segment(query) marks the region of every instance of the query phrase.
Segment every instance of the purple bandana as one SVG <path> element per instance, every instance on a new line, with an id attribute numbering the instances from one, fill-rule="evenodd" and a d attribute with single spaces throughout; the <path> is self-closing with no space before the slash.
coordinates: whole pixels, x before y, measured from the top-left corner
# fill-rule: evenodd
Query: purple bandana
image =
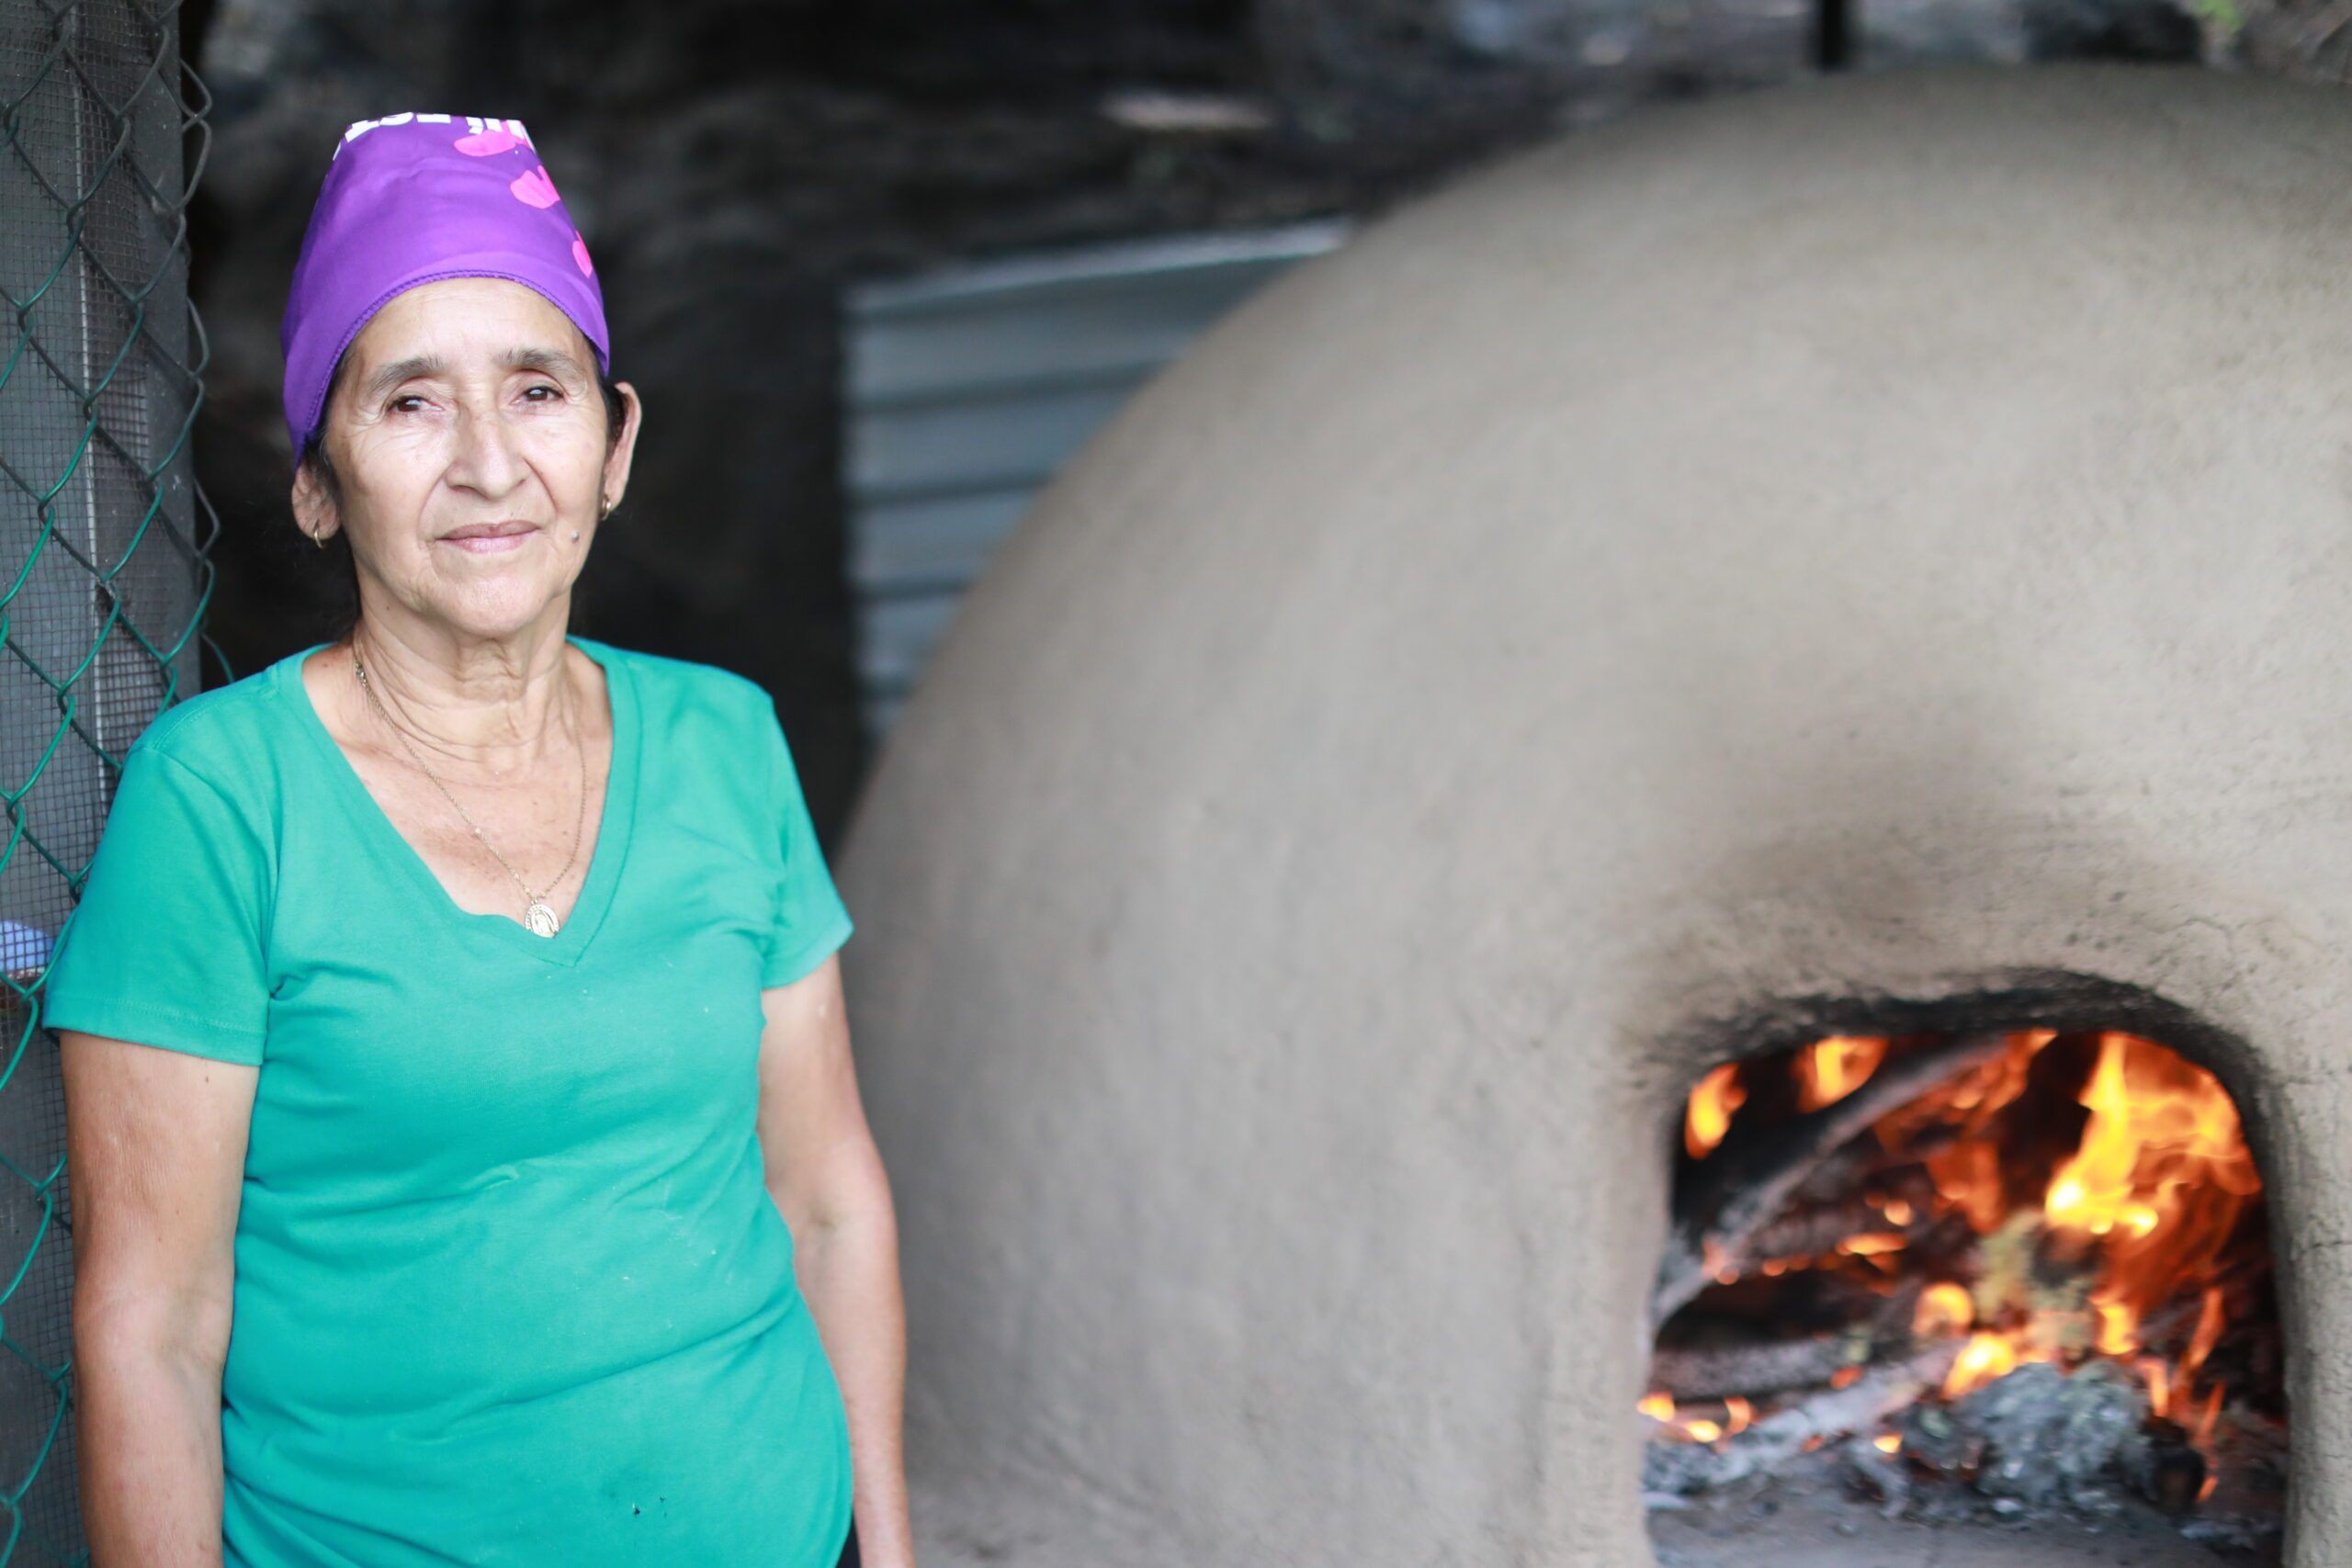
<path id="1" fill-rule="evenodd" d="M 284 412 L 297 466 L 305 442 L 320 423 L 333 371 L 345 348 L 381 305 L 412 286 L 451 276 L 501 276 L 532 287 L 564 311 L 592 342 L 602 371 L 609 375 L 609 343 L 601 294 L 587 250 L 520 121 L 408 112 L 349 125 L 330 163 L 296 265 L 280 335 L 285 356 Z"/>

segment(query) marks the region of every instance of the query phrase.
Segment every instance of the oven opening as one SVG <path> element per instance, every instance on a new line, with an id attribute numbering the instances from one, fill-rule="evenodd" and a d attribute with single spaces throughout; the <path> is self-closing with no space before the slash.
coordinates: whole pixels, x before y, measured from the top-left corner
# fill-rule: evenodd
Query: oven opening
<path id="1" fill-rule="evenodd" d="M 1920 1529 L 1997 1530 L 2002 1563 L 2278 1562 L 2289 1451 L 2281 1350 L 2262 1181 L 2233 1099 L 2214 1075 L 2161 1042 L 2121 1031 L 1998 1030 L 1833 1036 L 1715 1066 L 1690 1088 L 1677 1136 L 1673 1224 L 1652 1295 L 1653 1361 L 1639 1414 L 1645 1502 L 1660 1561 L 1700 1568 L 1825 1543 L 1824 1565 L 1915 1551 Z"/>

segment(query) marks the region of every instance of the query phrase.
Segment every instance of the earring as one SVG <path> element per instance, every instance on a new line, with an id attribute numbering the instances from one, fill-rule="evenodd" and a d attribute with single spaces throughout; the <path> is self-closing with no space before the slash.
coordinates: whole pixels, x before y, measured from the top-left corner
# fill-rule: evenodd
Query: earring
<path id="1" fill-rule="evenodd" d="M 576 541 L 580 538 L 581 535 L 579 530 L 575 529 L 571 531 L 571 536 L 572 540 Z"/>
<path id="2" fill-rule="evenodd" d="M 613 503 L 609 498 L 603 498 L 599 514 L 599 522 L 608 517 L 613 508 Z"/>
<path id="3" fill-rule="evenodd" d="M 324 547 L 324 536 L 322 531 L 311 532 L 311 536 L 315 547 L 322 550 Z"/>

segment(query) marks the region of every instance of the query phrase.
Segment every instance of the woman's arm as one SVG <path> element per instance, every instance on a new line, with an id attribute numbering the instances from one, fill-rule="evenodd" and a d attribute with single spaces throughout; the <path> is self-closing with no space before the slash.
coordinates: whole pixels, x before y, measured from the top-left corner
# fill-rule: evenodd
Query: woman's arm
<path id="1" fill-rule="evenodd" d="M 218 1568 L 222 1562 L 221 1376 L 231 1326 L 234 1237 L 257 1068 L 74 1031 L 60 1031 L 74 1229 L 73 1377 L 82 1516 L 96 1568 Z"/>
<path id="2" fill-rule="evenodd" d="M 795 1237 L 797 1273 L 841 1387 L 848 1419 L 856 1482 L 855 1514 L 860 1562 L 866 1568 L 914 1568 L 901 1442 L 906 1342 L 895 1214 L 888 1181 L 865 1119 L 856 1084 L 836 954 L 792 985 L 764 990 L 758 1125 L 768 1190 Z"/>

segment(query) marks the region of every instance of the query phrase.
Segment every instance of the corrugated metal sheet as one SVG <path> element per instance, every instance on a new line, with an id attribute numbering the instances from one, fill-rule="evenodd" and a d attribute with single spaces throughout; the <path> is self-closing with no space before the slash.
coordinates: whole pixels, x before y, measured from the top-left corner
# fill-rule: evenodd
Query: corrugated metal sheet
<path id="1" fill-rule="evenodd" d="M 852 288 L 844 294 L 846 491 L 850 568 L 859 607 L 860 675 L 868 733 L 880 739 L 969 583 L 1052 474 L 1148 379 L 1245 296 L 1295 262 L 1336 247 L 1351 225 L 1333 220 L 1272 230 L 1143 241 L 975 264 Z"/>

